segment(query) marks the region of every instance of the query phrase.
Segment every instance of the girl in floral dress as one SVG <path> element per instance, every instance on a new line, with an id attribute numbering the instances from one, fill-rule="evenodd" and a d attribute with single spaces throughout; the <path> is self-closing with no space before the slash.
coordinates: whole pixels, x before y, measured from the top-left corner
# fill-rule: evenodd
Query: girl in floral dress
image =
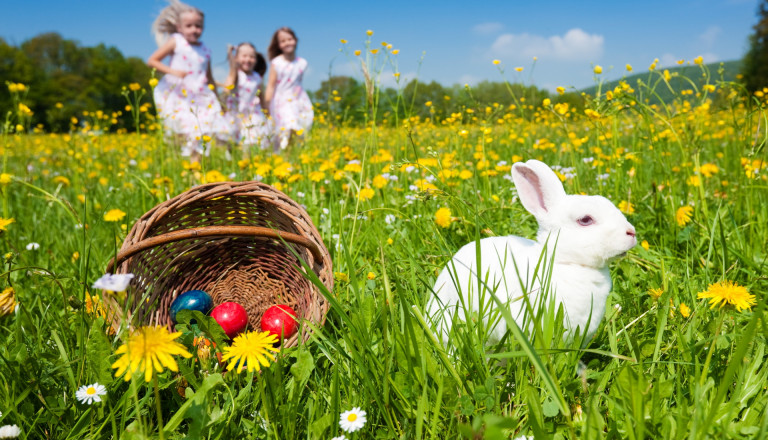
<path id="1" fill-rule="evenodd" d="M 258 52 L 252 44 L 245 42 L 236 47 L 229 46 L 228 51 L 228 56 L 230 63 L 230 70 L 225 85 L 227 90 L 231 90 L 227 98 L 228 117 L 233 128 L 233 139 L 242 145 L 244 152 L 251 146 L 268 147 L 272 144 L 270 125 L 261 106 L 261 100 L 264 96 L 263 85 L 263 76 L 267 68 L 266 62 L 262 54 Z"/>
<path id="2" fill-rule="evenodd" d="M 149 57 L 147 65 L 165 74 L 154 89 L 154 97 L 159 116 L 163 119 L 167 135 L 174 135 L 182 141 L 182 156 L 192 156 L 192 160 L 198 160 L 201 154 L 208 154 L 211 138 L 225 138 L 229 130 L 222 114 L 222 109 L 215 89 L 210 64 L 210 50 L 199 40 L 203 30 L 204 14 L 198 9 L 175 0 L 171 0 L 169 6 L 163 9 L 151 28 L 160 47 Z M 164 64 L 162 60 L 168 55 L 172 56 L 169 65 Z"/>
<path id="3" fill-rule="evenodd" d="M 307 67 L 307 61 L 296 55 L 297 37 L 290 28 L 284 27 L 277 30 L 274 34 L 268 49 L 271 66 L 265 98 L 271 115 L 274 121 L 276 148 L 286 148 L 295 136 L 302 137 L 311 128 L 314 114 L 311 101 L 302 86 L 303 75 Z"/>

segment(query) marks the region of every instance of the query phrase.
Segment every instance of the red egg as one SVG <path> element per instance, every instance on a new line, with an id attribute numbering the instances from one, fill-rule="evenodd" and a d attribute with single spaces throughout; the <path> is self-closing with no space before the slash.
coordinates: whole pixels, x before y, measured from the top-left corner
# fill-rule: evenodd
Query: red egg
<path id="1" fill-rule="evenodd" d="M 245 330 L 248 324 L 248 319 L 246 311 L 240 304 L 233 302 L 225 302 L 215 307 L 211 312 L 211 315 L 223 329 L 229 338 L 233 338 L 240 333 Z"/>
<path id="2" fill-rule="evenodd" d="M 270 307 L 266 310 L 262 318 L 261 325 L 263 331 L 268 331 L 272 334 L 278 337 L 282 336 L 287 339 L 296 333 L 298 324 L 296 312 L 290 306 L 283 304 Z"/>

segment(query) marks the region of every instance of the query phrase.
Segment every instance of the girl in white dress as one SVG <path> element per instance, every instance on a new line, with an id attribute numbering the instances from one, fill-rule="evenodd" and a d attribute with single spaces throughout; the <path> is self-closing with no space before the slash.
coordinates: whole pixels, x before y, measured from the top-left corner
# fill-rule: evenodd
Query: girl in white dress
<path id="1" fill-rule="evenodd" d="M 228 56 L 230 63 L 230 71 L 224 86 L 230 91 L 227 97 L 227 116 L 231 121 L 233 129 L 233 141 L 241 143 L 244 152 L 251 146 L 268 147 L 272 144 L 270 126 L 261 106 L 261 100 L 264 96 L 263 83 L 263 76 L 267 68 L 266 61 L 262 54 L 258 52 L 252 44 L 245 42 L 236 47 L 228 46 Z"/>
<path id="2" fill-rule="evenodd" d="M 160 47 L 149 57 L 147 65 L 165 74 L 154 89 L 154 98 L 159 116 L 163 119 L 167 136 L 175 135 L 183 141 L 182 156 L 192 156 L 192 160 L 198 160 L 201 154 L 207 154 L 210 148 L 210 138 L 225 138 L 229 130 L 224 119 L 221 106 L 215 90 L 210 64 L 210 50 L 199 40 L 203 30 L 204 14 L 198 9 L 175 0 L 171 0 L 170 5 L 163 9 L 151 28 Z M 163 60 L 167 55 L 171 56 L 169 65 L 163 64 Z"/>
<path id="3" fill-rule="evenodd" d="M 302 79 L 307 66 L 306 60 L 297 56 L 296 51 L 297 39 L 295 34 L 290 28 L 284 27 L 277 30 L 273 36 L 268 51 L 271 65 L 265 99 L 275 126 L 276 148 L 286 148 L 294 136 L 303 137 L 311 128 L 314 114 L 311 101 L 302 86 Z"/>

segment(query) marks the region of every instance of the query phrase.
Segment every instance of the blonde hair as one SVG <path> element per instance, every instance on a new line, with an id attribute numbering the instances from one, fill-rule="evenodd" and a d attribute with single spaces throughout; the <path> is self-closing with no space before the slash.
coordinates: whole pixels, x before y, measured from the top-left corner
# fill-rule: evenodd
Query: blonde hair
<path id="1" fill-rule="evenodd" d="M 171 34 L 178 32 L 178 27 L 181 22 L 181 15 L 188 12 L 194 12 L 200 15 L 204 20 L 204 15 L 202 11 L 197 8 L 177 0 L 169 0 L 169 5 L 162 9 L 152 25 L 151 30 L 159 47 L 161 46 Z"/>

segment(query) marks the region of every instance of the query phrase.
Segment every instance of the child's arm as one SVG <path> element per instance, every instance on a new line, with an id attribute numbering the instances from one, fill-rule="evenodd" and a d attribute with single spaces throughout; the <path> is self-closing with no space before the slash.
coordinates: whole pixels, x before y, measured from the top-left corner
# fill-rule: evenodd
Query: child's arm
<path id="1" fill-rule="evenodd" d="M 184 78 L 188 73 L 179 70 L 173 69 L 162 61 L 165 57 L 172 54 L 175 49 L 176 43 L 174 38 L 170 38 L 147 59 L 147 65 L 152 68 L 156 69 L 156 70 L 165 74 L 170 74 L 182 78 Z"/>
<path id="2" fill-rule="evenodd" d="M 264 96 L 264 102 L 263 109 L 268 110 L 274 95 L 275 88 L 276 84 L 276 72 L 274 69 L 270 69 L 268 79 L 267 85 L 266 92 Z"/>
<path id="3" fill-rule="evenodd" d="M 229 72 L 225 84 L 227 90 L 237 85 L 237 71 L 238 69 L 234 53 L 235 49 L 232 45 L 228 45 L 227 50 L 227 57 L 229 64 Z"/>

